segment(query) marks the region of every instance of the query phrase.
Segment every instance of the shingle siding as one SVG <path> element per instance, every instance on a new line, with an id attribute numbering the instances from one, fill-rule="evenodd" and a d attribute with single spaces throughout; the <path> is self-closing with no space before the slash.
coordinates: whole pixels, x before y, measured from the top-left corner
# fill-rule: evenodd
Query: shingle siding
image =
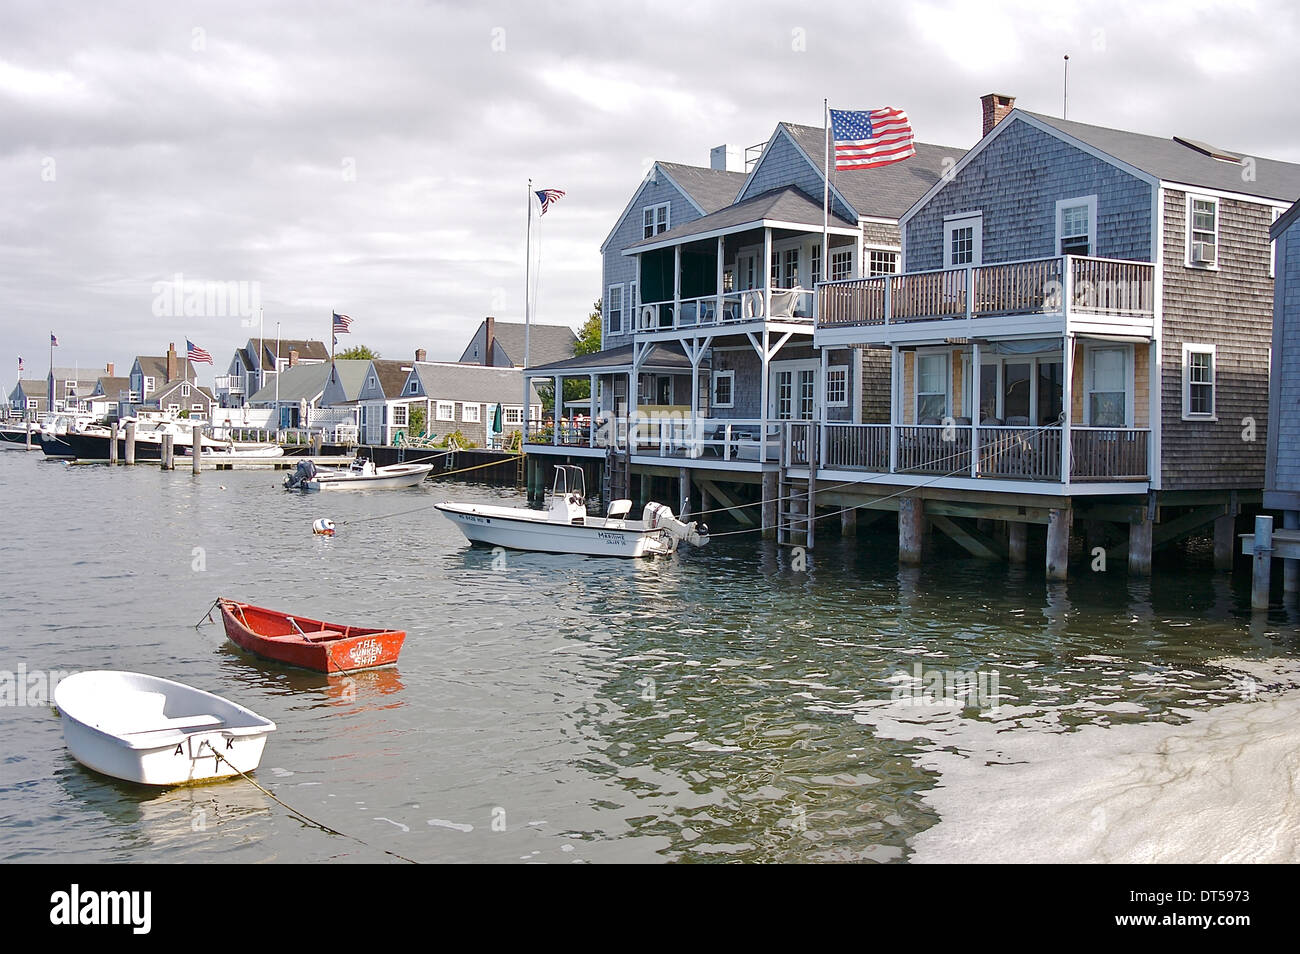
<path id="1" fill-rule="evenodd" d="M 1097 195 L 1096 247 L 1093 256 L 1151 262 L 1151 233 L 1152 197 L 1151 184 L 1017 118 L 1011 124 L 909 220 L 906 231 L 906 269 L 915 271 L 944 268 L 944 217 L 976 210 L 983 213 L 982 261 L 987 264 L 1059 255 L 1056 243 L 1056 204 L 1057 200 Z"/>
<path id="2" fill-rule="evenodd" d="M 1279 324 L 1274 336 L 1274 383 L 1277 413 L 1270 434 L 1272 467 L 1265 484 L 1269 491 L 1300 494 L 1300 219 L 1296 219 L 1279 240 L 1275 317 Z"/>
<path id="3" fill-rule="evenodd" d="M 737 202 L 758 196 L 776 189 L 793 186 L 820 200 L 824 192 L 824 183 L 820 171 L 811 164 L 782 128 L 776 135 L 775 141 L 766 149 L 747 186 L 737 198 Z M 832 194 L 831 211 L 857 222 L 858 213 Z"/>
<path id="4" fill-rule="evenodd" d="M 1259 489 L 1263 487 L 1268 407 L 1268 353 L 1272 343 L 1273 281 L 1270 277 L 1271 250 L 1268 233 L 1272 220 L 1271 206 L 1225 198 L 1218 199 L 1218 270 L 1186 266 L 1187 192 L 1166 190 L 1164 204 L 1163 334 L 1162 351 L 1162 480 L 1164 489 Z M 1215 345 L 1215 407 L 1218 421 L 1183 421 L 1183 343 Z M 1254 421 L 1254 441 L 1243 439 L 1250 418 Z"/>

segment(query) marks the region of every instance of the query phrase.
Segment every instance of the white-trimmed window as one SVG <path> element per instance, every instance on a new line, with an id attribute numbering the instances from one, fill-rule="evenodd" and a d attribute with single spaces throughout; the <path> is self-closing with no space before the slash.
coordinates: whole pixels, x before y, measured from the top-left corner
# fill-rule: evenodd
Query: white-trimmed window
<path id="1" fill-rule="evenodd" d="M 152 392 L 155 388 L 155 379 L 151 376 L 145 376 L 143 379 L 143 393 L 146 395 Z"/>
<path id="2" fill-rule="evenodd" d="M 168 412 L 174 414 L 179 413 L 180 409 L 180 405 L 174 403 L 168 405 Z"/>
<path id="3" fill-rule="evenodd" d="M 643 238 L 649 238 L 670 229 L 670 203 L 666 203 L 643 208 Z"/>
<path id="4" fill-rule="evenodd" d="M 833 366 L 828 368 L 825 384 L 826 394 L 826 403 L 828 407 L 846 407 L 848 403 L 848 366 Z"/>
<path id="5" fill-rule="evenodd" d="M 72 396 L 76 394 L 76 382 L 73 380 L 67 380 L 65 383 L 65 396 Z"/>
<path id="6" fill-rule="evenodd" d="M 1093 254 L 1096 246 L 1096 219 L 1097 195 L 1060 200 L 1056 201 L 1056 236 L 1057 254 L 1066 255 L 1089 256 Z"/>
<path id="7" fill-rule="evenodd" d="M 522 407 L 518 406 L 505 406 L 503 409 L 503 426 L 520 426 L 523 422 L 523 414 Z"/>
<path id="8" fill-rule="evenodd" d="M 982 258 L 982 213 L 976 212 L 947 217 L 944 223 L 944 268 L 952 268 L 980 265 Z"/>
<path id="9" fill-rule="evenodd" d="M 367 389 L 375 389 L 377 386 L 377 381 L 374 375 L 368 377 Z"/>
<path id="10" fill-rule="evenodd" d="M 624 293 L 623 284 L 609 285 L 607 292 L 607 305 L 606 309 L 607 323 L 607 331 L 611 334 L 619 334 L 623 331 Z"/>
<path id="11" fill-rule="evenodd" d="M 39 405 L 39 398 L 27 398 L 27 409 L 32 410 L 37 410 Z"/>
<path id="12" fill-rule="evenodd" d="M 479 423 L 481 420 L 481 405 L 472 403 L 464 403 L 462 406 L 462 421 L 470 423 Z"/>
<path id="13" fill-rule="evenodd" d="M 916 360 L 916 420 L 918 424 L 927 419 L 941 419 L 948 414 L 949 356 L 946 352 L 931 354 L 918 354 Z"/>
<path id="14" fill-rule="evenodd" d="M 191 406 L 191 411 L 196 411 L 201 412 L 205 410 L 204 405 L 199 403 L 193 403 Z"/>
<path id="15" fill-rule="evenodd" d="M 398 404 L 393 406 L 393 425 L 399 427 L 407 426 L 408 420 L 407 405 L 403 404 Z"/>
<path id="16" fill-rule="evenodd" d="M 851 278 L 853 269 L 853 249 L 832 249 L 830 261 L 830 280 L 837 281 Z"/>
<path id="17" fill-rule="evenodd" d="M 443 421 L 455 421 L 455 402 L 438 401 L 435 408 L 436 420 Z"/>
<path id="18" fill-rule="evenodd" d="M 783 264 L 781 288 L 794 288 L 800 286 L 799 271 L 799 247 L 785 249 L 782 258 Z"/>
<path id="19" fill-rule="evenodd" d="M 418 394 L 419 384 L 416 379 L 412 378 L 408 384 L 407 393 L 409 395 L 414 395 Z"/>
<path id="20" fill-rule="evenodd" d="M 1183 420 L 1216 420 L 1216 346 L 1212 344 L 1186 344 L 1182 345 L 1183 387 Z"/>
<path id="21" fill-rule="evenodd" d="M 720 371 L 713 372 L 713 393 L 712 408 L 734 408 L 734 386 L 735 370 Z"/>
<path id="22" fill-rule="evenodd" d="M 822 269 L 822 255 L 820 243 L 815 243 L 811 246 L 810 265 L 810 278 L 812 285 L 823 280 Z"/>
<path id="23" fill-rule="evenodd" d="M 1099 347 L 1087 349 L 1085 365 L 1086 426 L 1099 427 L 1126 427 L 1129 423 L 1130 402 L 1129 395 L 1129 347 Z"/>
<path id="24" fill-rule="evenodd" d="M 182 384 L 181 389 L 181 397 L 186 398 L 190 396 L 191 389 L 188 384 Z"/>
<path id="25" fill-rule="evenodd" d="M 1213 197 L 1189 195 L 1187 203 L 1187 264 L 1195 267 L 1218 268 L 1218 199 Z"/>
<path id="26" fill-rule="evenodd" d="M 899 258 L 899 251 L 869 248 L 867 252 L 868 258 L 868 277 L 884 274 L 896 274 L 898 270 Z"/>

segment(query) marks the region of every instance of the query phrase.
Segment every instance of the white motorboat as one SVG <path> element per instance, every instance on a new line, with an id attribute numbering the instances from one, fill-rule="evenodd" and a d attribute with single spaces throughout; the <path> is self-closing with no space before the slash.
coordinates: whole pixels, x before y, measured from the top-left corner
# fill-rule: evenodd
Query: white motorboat
<path id="1" fill-rule="evenodd" d="M 220 461 L 233 460 L 277 458 L 285 455 L 283 449 L 279 444 L 229 441 L 218 441 L 204 437 L 202 443 L 202 454 L 204 459 Z M 192 456 L 192 446 L 187 446 L 181 449 L 182 456 Z"/>
<path id="2" fill-rule="evenodd" d="M 328 470 L 318 470 L 310 460 L 300 463 L 294 473 L 286 477 L 283 485 L 288 489 L 298 489 L 319 491 L 362 489 L 366 490 L 399 489 L 414 487 L 422 483 L 433 469 L 432 464 L 398 464 L 377 468 L 371 460 L 358 457 L 346 469 Z"/>
<path id="3" fill-rule="evenodd" d="M 673 552 L 681 541 L 700 546 L 708 541 L 708 527 L 678 520 L 666 505 L 647 503 L 641 521 L 627 520 L 632 501 L 624 499 L 611 502 L 606 518 L 588 516 L 586 510 L 585 480 L 582 468 L 575 465 L 558 465 L 546 511 L 445 501 L 434 506 L 460 529 L 471 543 L 542 552 L 632 558 Z"/>
<path id="4" fill-rule="evenodd" d="M 117 671 L 85 671 L 67 677 L 56 686 L 53 699 L 61 715 L 65 741 L 76 761 L 102 774 L 140 784 L 168 786 L 207 781 L 253 771 L 260 762 L 267 736 L 276 724 L 235 703 L 190 686 L 146 674 Z"/>

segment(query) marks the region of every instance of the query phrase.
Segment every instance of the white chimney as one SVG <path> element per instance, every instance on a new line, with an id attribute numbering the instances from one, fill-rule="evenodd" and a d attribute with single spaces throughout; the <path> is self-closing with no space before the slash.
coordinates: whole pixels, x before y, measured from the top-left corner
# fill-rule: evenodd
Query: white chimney
<path id="1" fill-rule="evenodd" d="M 710 154 L 710 168 L 715 170 L 733 172 L 744 172 L 744 160 L 741 148 L 733 145 L 724 144 L 712 148 Z"/>

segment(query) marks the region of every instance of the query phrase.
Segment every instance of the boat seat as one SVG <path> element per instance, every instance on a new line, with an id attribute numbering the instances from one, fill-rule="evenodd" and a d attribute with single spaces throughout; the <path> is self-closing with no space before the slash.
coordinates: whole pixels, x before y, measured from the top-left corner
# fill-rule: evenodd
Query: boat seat
<path id="1" fill-rule="evenodd" d="M 165 719 L 161 724 L 153 728 L 130 731 L 121 734 L 128 735 L 137 735 L 181 729 L 191 729 L 215 726 L 223 724 L 223 719 L 210 714 L 199 714 Z"/>
<path id="2" fill-rule="evenodd" d="M 630 499 L 618 499 L 611 502 L 607 511 L 606 518 L 606 526 L 616 521 L 621 525 L 624 523 L 630 511 L 632 503 Z"/>
<path id="3" fill-rule="evenodd" d="M 334 640 L 343 638 L 343 633 L 333 630 L 325 630 L 321 631 L 308 632 L 303 634 L 306 639 L 311 642 L 316 642 Z"/>

